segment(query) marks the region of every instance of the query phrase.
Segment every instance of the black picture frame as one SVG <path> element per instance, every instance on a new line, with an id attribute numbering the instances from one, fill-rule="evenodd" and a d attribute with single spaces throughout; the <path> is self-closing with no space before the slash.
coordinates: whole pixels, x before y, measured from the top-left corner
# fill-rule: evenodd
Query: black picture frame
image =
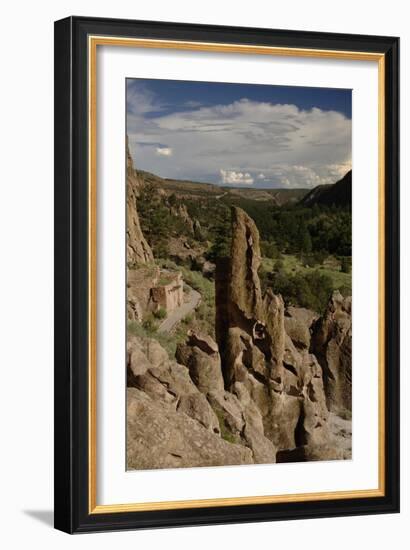
<path id="1" fill-rule="evenodd" d="M 369 36 L 157 22 L 74 17 L 55 22 L 55 418 L 55 527 L 68 533 L 230 523 L 235 523 L 389 513 L 399 512 L 399 39 L 394 37 Z M 381 497 L 339 499 L 149 511 L 128 511 L 94 514 L 89 511 L 89 387 L 88 364 L 89 352 L 88 329 L 89 300 L 88 241 L 89 205 L 88 182 L 88 59 L 87 40 L 90 35 L 116 36 L 154 39 L 280 47 L 353 52 L 374 52 L 382 54 L 385 60 L 385 256 L 385 434 L 385 492 Z"/>

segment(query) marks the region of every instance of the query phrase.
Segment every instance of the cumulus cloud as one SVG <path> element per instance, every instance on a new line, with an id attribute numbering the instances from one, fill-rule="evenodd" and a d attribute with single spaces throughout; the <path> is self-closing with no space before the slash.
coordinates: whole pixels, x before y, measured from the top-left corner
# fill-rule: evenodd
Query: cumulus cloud
<path id="1" fill-rule="evenodd" d="M 156 147 L 156 154 L 162 156 L 172 156 L 173 153 L 172 148 L 168 147 Z"/>
<path id="2" fill-rule="evenodd" d="M 226 170 L 220 169 L 221 183 L 224 184 L 253 184 L 254 180 L 248 172 L 244 173 L 240 172 L 237 172 L 233 170 Z"/>
<path id="3" fill-rule="evenodd" d="M 131 152 L 136 166 L 165 177 L 229 184 L 253 184 L 266 187 L 313 187 L 319 184 L 336 182 L 351 166 L 351 120 L 339 112 L 322 110 L 318 108 L 304 110 L 293 104 L 274 104 L 243 99 L 227 105 L 199 106 L 192 105 L 190 110 L 170 112 L 169 108 L 165 110 L 143 86 L 140 99 L 138 88 L 134 86 L 128 102 L 139 107 L 127 109 L 127 129 Z M 168 160 L 172 154 L 172 164 Z"/>

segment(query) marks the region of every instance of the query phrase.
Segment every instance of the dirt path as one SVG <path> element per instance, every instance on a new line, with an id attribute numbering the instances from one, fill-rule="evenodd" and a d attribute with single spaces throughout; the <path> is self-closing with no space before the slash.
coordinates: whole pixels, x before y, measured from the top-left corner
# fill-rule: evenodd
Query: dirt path
<path id="1" fill-rule="evenodd" d="M 201 298 L 201 294 L 192 288 L 187 285 L 185 285 L 189 292 L 188 299 L 183 305 L 177 308 L 160 324 L 158 328 L 158 332 L 170 332 L 174 327 L 177 324 L 199 305 Z"/>

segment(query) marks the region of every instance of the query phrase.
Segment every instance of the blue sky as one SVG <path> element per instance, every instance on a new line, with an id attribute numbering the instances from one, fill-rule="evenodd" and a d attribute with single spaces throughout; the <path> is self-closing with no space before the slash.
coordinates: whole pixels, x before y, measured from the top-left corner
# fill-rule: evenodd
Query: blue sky
<path id="1" fill-rule="evenodd" d="M 209 182 L 222 185 L 264 187 L 313 187 L 317 184 L 334 182 L 351 167 L 351 90 L 334 89 L 159 80 L 127 79 L 127 129 L 131 153 L 137 167 L 164 177 Z"/>

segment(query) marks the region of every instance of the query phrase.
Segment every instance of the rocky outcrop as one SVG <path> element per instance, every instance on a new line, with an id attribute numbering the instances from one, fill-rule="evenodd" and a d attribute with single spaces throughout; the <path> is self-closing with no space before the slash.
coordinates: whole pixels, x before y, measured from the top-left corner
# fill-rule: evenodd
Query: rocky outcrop
<path id="1" fill-rule="evenodd" d="M 246 446 L 224 439 L 226 432 L 222 434 L 220 420 L 207 399 L 207 392 L 202 393 L 192 381 L 189 369 L 185 366 L 169 360 L 167 353 L 155 339 L 132 337 L 128 343 L 127 374 L 128 387 L 127 416 L 127 461 L 129 469 L 137 468 L 142 469 L 178 467 L 211 466 L 233 464 L 245 464 L 254 462 L 252 451 Z M 197 340 L 192 336 L 191 343 L 199 343 L 201 347 L 193 346 L 204 353 L 215 354 L 204 339 Z M 221 386 L 213 385 L 217 394 L 221 391 Z M 205 366 L 203 359 L 201 364 Z"/>
<path id="2" fill-rule="evenodd" d="M 187 227 L 190 232 L 190 233 L 194 234 L 194 223 L 190 216 L 189 215 L 186 204 L 181 203 L 181 204 L 171 206 L 170 208 L 170 212 L 172 216 L 176 217 L 181 219 Z"/>
<path id="3" fill-rule="evenodd" d="M 193 381 L 198 389 L 205 394 L 213 391 L 220 392 L 224 390 L 224 386 L 221 368 L 221 361 L 217 346 L 211 337 L 197 334 L 189 330 L 187 343 L 178 345 L 176 352 L 176 357 L 177 361 L 186 366 Z"/>
<path id="4" fill-rule="evenodd" d="M 296 312 L 295 308 L 287 310 L 286 320 L 283 300 L 269 289 L 262 295 L 258 272 L 260 261 L 259 235 L 255 224 L 241 209 L 234 207 L 232 211 L 232 240 L 230 257 L 218 263 L 216 273 L 216 335 L 222 359 L 225 389 L 233 393 L 238 382 L 244 387 L 261 415 L 264 436 L 278 449 L 280 458 L 284 459 L 296 450 L 300 460 L 339 458 L 340 454 L 328 426 L 328 414 L 321 367 L 314 356 L 309 352 L 310 342 L 310 327 L 316 316 L 307 310 Z M 286 325 L 290 334 L 286 334 Z"/>
<path id="5" fill-rule="evenodd" d="M 142 184 L 139 179 L 133 165 L 133 161 L 129 151 L 128 142 L 127 137 L 127 263 L 132 265 L 139 264 L 145 264 L 153 261 L 153 253 L 142 232 L 139 220 L 137 208 L 138 191 Z"/>
<path id="6" fill-rule="evenodd" d="M 156 287 L 160 276 L 160 269 L 152 263 L 145 265 L 140 265 L 134 269 L 128 269 L 127 276 L 127 316 L 129 320 L 141 322 L 145 314 L 155 310 L 156 305 L 153 301 L 152 288 Z"/>
<path id="7" fill-rule="evenodd" d="M 312 335 L 311 350 L 316 356 L 323 370 L 323 375 L 327 405 L 330 411 L 343 413 L 347 410 L 351 412 L 352 402 L 352 360 L 351 356 L 352 344 L 352 336 L 351 297 L 344 298 L 339 291 L 334 291 L 323 316 L 315 322 L 312 328 Z"/>
<path id="8" fill-rule="evenodd" d="M 286 333 L 290 336 L 295 346 L 299 349 L 309 349 L 310 345 L 312 325 L 319 317 L 317 313 L 305 308 L 299 308 L 290 306 L 285 309 L 284 325 Z"/>
<path id="9" fill-rule="evenodd" d="M 185 414 L 196 420 L 204 427 L 213 433 L 220 433 L 218 420 L 203 394 L 199 390 L 192 381 L 188 370 L 185 366 L 169 360 L 168 354 L 156 340 L 148 338 L 133 337 L 128 341 L 127 374 L 127 382 L 129 387 L 134 387 L 144 392 L 156 402 L 163 402 L 173 406 L 175 410 Z"/>
<path id="10" fill-rule="evenodd" d="M 247 388 L 242 384 L 236 383 L 231 392 L 225 390 L 221 367 L 221 361 L 217 344 L 208 336 L 200 335 L 190 331 L 186 343 L 178 345 L 176 355 L 177 360 L 188 367 L 191 378 L 197 387 L 206 397 L 208 402 L 218 417 L 221 436 L 229 442 L 243 445 L 251 449 L 254 463 L 270 463 L 275 462 L 276 448 L 264 435 L 262 417 L 260 412 L 250 397 Z"/>
<path id="11" fill-rule="evenodd" d="M 178 344 L 174 360 L 170 360 L 167 353 L 156 340 L 134 336 L 129 339 L 127 351 L 128 412 L 127 445 L 128 468 L 141 469 L 340 459 L 351 458 L 351 425 L 346 414 L 343 419 L 336 414 L 351 408 L 351 301 L 335 292 L 323 317 L 307 309 L 285 306 L 283 299 L 269 288 L 263 295 L 257 270 L 260 264 L 259 233 L 254 223 L 240 208 L 232 208 L 232 240 L 230 257 L 217 262 L 215 276 L 216 306 L 216 342 L 208 335 L 189 330 L 185 342 Z"/>
<path id="12" fill-rule="evenodd" d="M 182 412 L 178 411 L 171 405 L 165 402 L 154 400 L 144 392 L 135 388 L 129 388 L 127 396 L 127 469 L 148 469 L 249 464 L 253 462 L 251 451 L 247 448 L 241 445 L 229 443 L 220 437 L 207 430 L 201 423 Z"/>

